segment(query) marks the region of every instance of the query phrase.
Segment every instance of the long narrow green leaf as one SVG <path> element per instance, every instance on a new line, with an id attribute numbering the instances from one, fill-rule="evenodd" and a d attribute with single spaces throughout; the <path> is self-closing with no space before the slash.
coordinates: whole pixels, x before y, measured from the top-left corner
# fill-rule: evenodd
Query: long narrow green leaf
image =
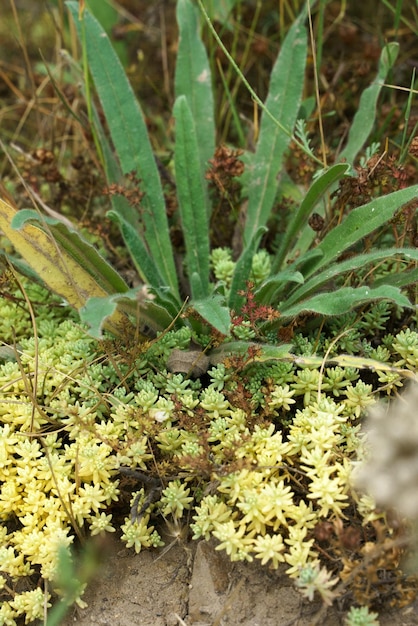
<path id="1" fill-rule="evenodd" d="M 121 213 L 114 211 L 109 211 L 107 215 L 113 221 L 118 224 L 126 246 L 133 262 L 141 279 L 147 284 L 154 288 L 159 288 L 163 284 L 163 279 L 156 265 L 150 255 L 142 239 L 135 228 L 126 220 L 122 217 Z"/>
<path id="2" fill-rule="evenodd" d="M 123 182 L 123 175 L 121 169 L 120 164 L 115 157 L 110 145 L 94 103 L 92 103 L 92 113 L 97 137 L 100 143 L 105 171 L 106 178 L 109 184 L 115 183 L 117 184 Z M 138 211 L 132 206 L 124 196 L 115 194 L 117 195 L 111 195 L 110 199 L 113 210 L 134 227 L 140 229 L 140 223 Z"/>
<path id="3" fill-rule="evenodd" d="M 115 4 L 106 0 L 88 0 L 88 5 L 91 12 L 99 22 L 110 38 L 114 27 L 117 25 L 119 18 L 119 10 Z M 123 37 L 121 39 L 114 37 L 113 46 L 124 67 L 128 67 L 129 63 L 129 49 L 126 42 Z"/>
<path id="4" fill-rule="evenodd" d="M 342 262 L 333 264 L 304 283 L 301 287 L 297 287 L 296 291 L 290 291 L 286 298 L 286 305 L 291 306 L 295 303 L 303 299 L 322 288 L 333 280 L 338 276 L 361 270 L 370 265 L 392 258 L 404 259 L 407 261 L 418 261 L 418 250 L 409 248 L 387 248 L 389 249 L 375 250 L 368 253 L 357 255 Z M 390 274 L 373 282 L 373 287 L 385 284 L 390 284 L 401 287 L 405 284 L 411 284 L 413 277 L 411 274 L 409 283 L 404 283 L 405 276 L 400 277 L 407 272 L 400 272 L 393 276 Z"/>
<path id="5" fill-rule="evenodd" d="M 123 177 L 119 162 L 115 158 L 114 153 L 111 147 L 105 132 L 94 102 L 91 102 L 91 112 L 97 138 L 100 145 L 102 159 L 107 181 L 110 183 L 120 183 Z M 139 225 L 138 213 L 128 202 L 123 196 L 113 195 L 110 199 L 114 209 L 133 225 Z M 45 60 L 43 59 L 48 74 L 55 91 L 60 100 L 71 115 L 75 117 L 82 127 L 88 123 L 84 121 L 76 115 L 69 105 L 60 87 L 56 82 L 52 73 L 49 69 Z M 70 66 L 73 80 L 79 83 L 83 81 L 83 73 L 79 64 L 64 51 L 66 64 Z M 86 97 L 85 88 L 83 92 Z"/>
<path id="6" fill-rule="evenodd" d="M 222 25 L 224 29 L 233 30 L 233 24 L 228 23 L 228 18 L 231 12 L 235 5 L 243 0 L 212 0 L 208 5 L 208 10 L 209 16 L 212 22 L 218 22 Z"/>
<path id="7" fill-rule="evenodd" d="M 303 266 L 298 265 L 300 270 L 307 278 L 319 269 L 328 265 L 335 260 L 345 251 L 375 230 L 388 222 L 399 208 L 408 202 L 416 198 L 418 193 L 418 184 L 378 198 L 365 205 L 353 209 L 341 223 L 330 231 L 315 249 L 321 252 L 322 256 L 310 261 Z"/>
<path id="8" fill-rule="evenodd" d="M 309 216 L 313 209 L 324 195 L 328 189 L 344 176 L 351 167 L 347 164 L 336 164 L 324 172 L 311 186 L 299 207 L 294 213 L 288 225 L 284 234 L 278 251 L 275 256 L 272 269 L 273 272 L 277 272 L 281 267 L 284 260 L 289 251 L 290 246 L 301 229 L 306 223 Z"/>
<path id="9" fill-rule="evenodd" d="M 193 118 L 186 96 L 178 96 L 174 106 L 174 114 L 176 122 L 175 167 L 180 214 L 182 223 L 186 249 L 186 266 L 190 278 L 195 274 L 199 277 L 200 281 L 190 280 L 193 299 L 201 299 L 209 296 L 209 233 L 208 214 L 206 208 L 207 193 L 205 179 L 200 165 L 197 135 Z"/>
<path id="10" fill-rule="evenodd" d="M 368 369 L 374 372 L 392 372 L 402 378 L 417 380 L 416 372 L 401 367 L 397 367 L 387 363 L 374 359 L 363 357 L 354 356 L 350 354 L 341 354 L 339 355 L 333 355 L 326 358 L 322 356 L 300 356 L 290 355 L 289 360 L 303 367 L 311 367 L 315 368 L 330 364 L 336 365 L 343 368 Z"/>
<path id="11" fill-rule="evenodd" d="M 141 180 L 141 186 L 144 192 L 142 218 L 144 225 L 144 236 L 153 259 L 166 284 L 171 287 L 174 293 L 178 293 L 177 277 L 171 244 L 163 194 L 157 166 L 149 139 L 144 117 L 122 66 L 106 34 L 97 21 L 87 9 L 83 13 L 89 67 L 109 128 L 114 145 L 124 174 L 135 170 Z M 73 17 L 79 36 L 81 35 L 81 24 L 78 17 L 78 3 L 71 0 L 67 5 Z"/>
<path id="12" fill-rule="evenodd" d="M 340 160 L 344 160 L 351 165 L 352 165 L 357 155 L 364 146 L 369 136 L 375 122 L 376 108 L 377 100 L 386 78 L 389 71 L 393 66 L 399 51 L 399 43 L 393 42 L 386 45 L 383 49 L 380 57 L 378 73 L 375 80 L 361 95 L 359 107 L 350 129 L 347 145 L 340 155 Z"/>
<path id="13" fill-rule="evenodd" d="M 377 288 L 380 284 L 388 285 L 392 285 L 395 287 L 406 287 L 410 285 L 414 285 L 418 297 L 418 267 L 414 269 L 404 270 L 390 274 L 381 278 L 373 283 Z"/>
<path id="14" fill-rule="evenodd" d="M 392 285 L 401 288 L 406 286 L 415 285 L 416 290 L 418 286 L 418 266 L 414 269 L 405 269 L 392 274 L 390 274 L 379 279 L 374 282 L 374 286 L 379 286 L 382 284 Z"/>
<path id="15" fill-rule="evenodd" d="M 307 50 L 307 35 L 304 23 L 306 15 L 305 10 L 295 21 L 286 36 L 282 48 L 272 71 L 269 92 L 265 105 L 270 112 L 280 124 L 280 126 L 264 113 L 261 120 L 260 135 L 257 145 L 256 152 L 250 159 L 248 168 L 249 187 L 248 185 L 249 196 L 247 217 L 244 233 L 244 241 L 246 245 L 251 241 L 260 226 L 264 226 L 268 220 L 277 190 L 277 176 L 282 166 L 285 151 L 289 143 L 302 97 Z"/>
<path id="16" fill-rule="evenodd" d="M 208 160 L 213 157 L 215 146 L 215 134 L 214 103 L 210 67 L 205 48 L 199 34 L 199 12 L 190 0 L 177 0 L 177 20 L 179 27 L 179 41 L 175 74 L 175 90 L 176 98 L 182 95 L 186 97 L 195 125 L 202 171 L 206 170 Z"/>
<path id="17" fill-rule="evenodd" d="M 383 299 L 391 301 L 404 308 L 413 308 L 407 297 L 396 287 L 384 285 L 377 288 L 372 288 L 364 286 L 356 288 L 351 287 L 347 287 L 339 289 L 334 293 L 327 292 L 321 293 L 293 306 L 288 306 L 285 302 L 280 309 L 282 318 L 288 318 L 295 317 L 303 312 L 310 312 L 326 316 L 341 315 L 363 304 Z"/>

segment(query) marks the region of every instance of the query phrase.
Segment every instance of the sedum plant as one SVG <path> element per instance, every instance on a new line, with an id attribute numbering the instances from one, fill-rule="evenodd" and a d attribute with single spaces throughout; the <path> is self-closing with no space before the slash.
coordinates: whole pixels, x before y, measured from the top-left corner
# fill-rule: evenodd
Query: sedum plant
<path id="1" fill-rule="evenodd" d="M 177 0 L 177 16 L 180 34 L 175 83 L 173 168 L 179 221 L 185 242 L 182 256 L 172 243 L 163 186 L 141 108 L 104 30 L 83 3 L 67 2 L 84 52 L 86 85 L 90 74 L 105 117 L 115 155 L 95 106 L 88 96 L 90 120 L 107 178 L 112 207 L 108 216 L 118 227 L 142 285 L 133 289 L 74 226 L 31 210 L 16 211 L 11 201 L 0 200 L 0 226 L 22 258 L 8 257 L 14 265 L 32 277 L 34 271 L 48 287 L 79 312 L 81 319 L 62 320 L 62 310 L 42 309 L 37 318 L 19 312 L 15 333 L 2 337 L 14 357 L 0 365 L 1 581 L 4 601 L 0 609 L 0 621 L 12 625 L 24 615 L 27 622 L 42 618 L 54 592 L 67 602 L 82 601 L 83 584 L 68 587 L 60 579 L 60 568 L 71 570 L 69 548 L 75 540 L 120 530 L 125 544 L 137 551 L 162 545 L 156 519 L 179 525 L 187 516 L 194 539 L 211 539 L 235 561 L 257 561 L 274 569 L 283 567 L 306 598 L 320 597 L 327 606 L 347 591 L 359 606 L 373 601 L 376 594 L 401 601 L 410 599 L 411 585 L 398 566 L 403 552 L 393 541 L 390 521 L 369 496 L 358 493 L 352 479 L 352 462 L 361 444 L 360 421 L 379 395 L 393 395 L 417 369 L 417 333 L 410 329 L 384 335 L 389 317 L 414 305 L 402 290 L 417 280 L 416 249 L 402 247 L 382 229 L 391 220 L 396 232 L 418 187 L 403 188 L 341 212 L 340 222 L 318 239 L 308 220 L 312 213 L 340 210 L 345 185 L 360 183 L 355 161 L 367 144 L 377 100 L 383 83 L 396 58 L 397 44 L 388 44 L 382 51 L 376 79 L 364 93 L 340 162 L 320 169 L 299 204 L 288 214 L 285 229 L 273 251 L 263 249 L 263 240 L 280 186 L 278 181 L 291 140 L 319 166 L 300 116 L 307 53 L 306 6 L 289 30 L 273 69 L 255 151 L 242 154 L 217 152 L 211 69 L 199 32 L 199 11 L 190 0 Z M 225 248 L 211 248 L 210 225 L 213 209 L 210 182 L 218 178 L 217 162 L 228 155 L 234 183 L 245 165 L 237 209 L 249 199 L 238 255 Z M 277 345 L 277 328 L 304 313 L 326 315 L 325 332 L 301 335 L 296 328 L 292 345 Z M 121 494 L 123 474 L 135 478 L 139 485 L 129 494 L 131 511 L 119 525 L 113 515 Z M 195 349 L 197 363 L 173 364 L 173 348 L 184 350 L 195 341 L 213 348 L 208 356 Z M 120 181 L 133 172 L 142 195 L 139 211 L 129 203 Z M 35 590 L 13 594 L 13 584 L 30 575 L 44 582 Z M 351 610 L 346 623 L 374 623 L 374 614 L 363 608 Z M 1 301 L 0 325 L 18 316 L 14 302 Z M 383 343 L 377 348 L 371 338 L 378 329 Z M 372 303 L 363 316 L 352 309 Z M 378 544 L 376 558 L 370 558 L 370 544 Z M 378 578 L 383 568 L 391 585 Z M 208 358 L 202 370 L 197 367 L 202 358 Z M 133 330 L 139 325 L 141 342 Z"/>
<path id="2" fill-rule="evenodd" d="M 361 443 L 360 421 L 367 408 L 376 404 L 376 393 L 385 393 L 385 382 L 363 383 L 359 366 L 336 366 L 295 354 L 293 360 L 247 361 L 239 354 L 211 367 L 208 383 L 166 370 L 173 345 L 187 346 L 192 332 L 187 327 L 167 332 L 159 338 L 121 355 L 115 342 L 96 342 L 75 319 L 63 319 L 63 308 L 51 309 L 48 297 L 37 287 L 27 287 L 28 298 L 37 298 L 36 342 L 29 316 L 16 338 L 15 357 L 0 364 L 0 418 L 0 538 L 2 600 L 0 620 L 12 626 L 24 615 L 27 623 L 40 619 L 57 594 L 65 605 L 76 601 L 81 605 L 85 581 L 69 584 L 62 571 L 73 571 L 69 550 L 76 540 L 119 530 L 126 545 L 136 550 L 164 545 L 158 530 L 158 518 L 176 526 L 189 519 L 194 540 L 215 538 L 218 550 L 224 550 L 233 561 L 257 561 L 274 569 L 282 566 L 308 600 L 319 596 L 327 606 L 342 594 L 351 593 L 358 604 L 368 604 L 377 593 L 401 600 L 409 599 L 412 588 L 398 566 L 401 550 L 391 536 L 391 525 L 370 497 L 358 493 L 352 480 L 352 464 Z M 402 380 L 417 369 L 417 355 L 413 356 L 418 334 L 399 332 L 392 342 L 385 366 Z M 127 495 L 120 477 L 127 475 L 138 481 L 130 496 L 131 510 L 120 523 L 120 498 Z M 30 591 L 12 592 L 19 581 L 29 577 L 42 583 Z M 20 304 L 0 299 L 0 310 L 19 309 Z M 376 558 L 372 560 L 371 546 L 376 544 Z M 376 571 L 386 571 L 383 583 Z M 383 549 L 388 556 L 384 562 L 379 558 Z"/>
<path id="3" fill-rule="evenodd" d="M 164 191 L 142 110 L 105 32 L 86 7 L 70 0 L 67 4 L 83 47 L 86 75 L 92 78 L 116 153 L 115 159 L 93 103 L 88 97 L 90 120 L 111 191 L 112 208 L 107 217 L 117 224 L 136 271 L 146 288 L 130 289 L 124 280 L 75 229 L 55 219 L 30 210 L 17 212 L 10 203 L 0 200 L 0 226 L 26 262 L 49 286 L 77 309 L 95 337 L 100 337 L 104 327 L 119 335 L 130 320 L 157 333 L 172 324 L 188 324 L 199 334 L 213 327 L 223 335 L 230 336 L 232 314 L 242 309 L 246 287 L 251 281 L 258 305 L 276 307 L 281 317 L 266 326 L 280 326 L 303 312 L 337 316 L 366 303 L 384 299 L 406 308 L 412 305 L 401 289 L 416 280 L 417 249 L 381 243 L 376 235 L 416 197 L 417 187 L 401 189 L 351 209 L 318 243 L 308 220 L 314 210 L 324 213 L 328 195 L 349 176 L 356 177 L 354 162 L 366 143 L 371 130 L 377 100 L 384 80 L 396 60 L 398 45 L 392 42 L 382 49 L 377 78 L 364 93 L 339 163 L 320 169 L 299 205 L 288 216 L 286 227 L 273 254 L 260 248 L 279 189 L 278 179 L 291 140 L 308 154 L 315 164 L 321 163 L 308 144 L 302 118 L 298 119 L 304 85 L 307 50 L 306 6 L 288 31 L 271 74 L 270 89 L 264 104 L 251 92 L 263 110 L 259 136 L 254 152 L 247 151 L 240 157 L 246 168 L 240 202 L 249 199 L 239 247 L 242 252 L 234 258 L 211 249 L 210 224 L 212 209 L 209 177 L 217 179 L 215 144 L 216 137 L 211 72 L 206 50 L 199 36 L 199 11 L 190 0 L 177 0 L 177 17 L 180 35 L 175 78 L 175 100 L 173 110 L 175 129 L 173 164 L 178 214 L 184 240 L 184 255 L 179 259 L 171 241 Z M 354 286 L 345 278 L 366 268 L 371 269 L 389 258 L 398 263 L 398 271 L 376 279 L 366 279 Z M 132 173 L 137 178 L 142 198 L 139 211 L 117 192 L 125 175 Z M 362 241 L 374 234 L 376 245 L 362 253 Z M 202 3 L 197 4 L 211 25 Z M 264 270 L 257 266 L 263 258 Z"/>

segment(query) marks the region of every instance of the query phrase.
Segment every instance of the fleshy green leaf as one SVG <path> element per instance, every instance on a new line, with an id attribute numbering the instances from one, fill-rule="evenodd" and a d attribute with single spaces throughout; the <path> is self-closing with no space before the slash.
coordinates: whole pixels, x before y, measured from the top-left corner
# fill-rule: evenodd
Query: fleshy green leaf
<path id="1" fill-rule="evenodd" d="M 154 333 L 165 329 L 172 323 L 173 319 L 166 307 L 160 305 L 152 300 L 142 300 L 141 293 L 142 286 L 120 294 L 114 294 L 104 297 L 90 297 L 80 311 L 80 319 L 89 326 L 89 333 L 94 337 L 100 339 L 103 335 L 103 329 L 107 329 L 107 320 L 113 316 L 118 309 L 128 315 L 132 315 L 140 326 L 140 330 L 148 326 Z M 132 324 L 132 332 L 136 331 Z"/>
<path id="2" fill-rule="evenodd" d="M 262 283 L 260 287 L 256 289 L 255 293 L 258 302 L 269 303 L 274 301 L 277 297 L 278 293 L 289 289 L 289 283 L 293 283 L 304 284 L 304 277 L 299 271 L 284 270 L 270 277 Z"/>
<path id="3" fill-rule="evenodd" d="M 104 325 L 107 318 L 114 314 L 117 308 L 118 302 L 114 295 L 109 297 L 93 297 L 89 298 L 85 305 L 80 310 L 80 319 L 89 326 L 89 334 L 98 339 L 102 338 Z"/>
<path id="4" fill-rule="evenodd" d="M 210 362 L 214 364 L 221 361 L 226 357 L 230 355 L 239 356 L 243 357 L 248 356 L 253 352 L 252 360 L 259 362 L 274 360 L 281 360 L 294 357 L 289 353 L 293 346 L 289 344 L 274 345 L 243 341 L 224 342 L 222 345 L 210 352 Z"/>

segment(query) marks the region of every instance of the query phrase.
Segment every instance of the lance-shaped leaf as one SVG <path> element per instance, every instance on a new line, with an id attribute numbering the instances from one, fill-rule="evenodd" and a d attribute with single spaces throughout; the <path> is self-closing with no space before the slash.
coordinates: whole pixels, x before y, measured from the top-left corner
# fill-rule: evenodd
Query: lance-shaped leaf
<path id="1" fill-rule="evenodd" d="M 365 237 L 388 222 L 399 208 L 408 202 L 416 198 L 418 191 L 418 184 L 375 199 L 368 203 L 352 210 L 339 225 L 332 229 L 314 250 L 322 252 L 322 256 L 299 267 L 300 271 L 307 277 L 334 261 L 345 251 L 360 241 Z"/>
<path id="2" fill-rule="evenodd" d="M 215 146 L 215 136 L 214 103 L 210 67 L 206 51 L 200 37 L 199 12 L 190 0 L 177 0 L 177 20 L 179 27 L 179 41 L 176 64 L 175 77 L 175 90 L 176 98 L 182 95 L 186 97 L 195 125 L 201 168 L 204 173 L 208 160 L 213 157 Z"/>
<path id="3" fill-rule="evenodd" d="M 303 200 L 297 209 L 293 213 L 280 242 L 279 249 L 275 256 L 272 271 L 278 271 L 290 249 L 293 242 L 304 226 L 306 226 L 310 215 L 317 204 L 331 187 L 346 174 L 350 168 L 348 164 L 337 164 L 322 173 L 320 177 L 315 180 L 307 192 Z M 310 242 L 306 243 L 311 243 L 315 235 L 314 231 L 310 228 Z M 301 251 L 306 252 L 306 248 Z"/>
<path id="4" fill-rule="evenodd" d="M 231 322 L 230 314 L 230 310 L 225 304 L 224 299 L 217 295 L 214 295 L 202 300 L 194 300 L 192 303 L 192 308 L 197 311 L 202 318 L 222 334 L 229 335 Z"/>
<path id="5" fill-rule="evenodd" d="M 180 96 L 176 101 L 174 107 L 174 114 L 176 121 L 175 166 L 179 207 L 186 249 L 186 266 L 189 277 L 196 275 L 200 280 L 190 280 L 193 299 L 205 298 L 209 291 L 209 233 L 208 214 L 206 208 L 207 197 L 205 180 L 200 163 L 197 136 L 194 122 L 188 102 L 185 96 Z"/>
<path id="6" fill-rule="evenodd" d="M 292 306 L 288 306 L 284 303 L 280 310 L 282 318 L 290 318 L 295 317 L 303 312 L 310 312 L 326 316 L 342 315 L 363 304 L 383 299 L 391 301 L 403 308 L 413 308 L 407 297 L 396 287 L 384 285 L 376 288 L 372 288 L 365 286 L 356 288 L 350 287 L 341 288 L 333 293 L 328 292 L 318 294 L 307 299 Z"/>
<path id="7" fill-rule="evenodd" d="M 408 263 L 413 262 L 418 263 L 418 250 L 406 248 L 387 248 L 379 250 L 373 250 L 367 253 L 357 255 L 339 263 L 335 263 L 329 266 L 323 271 L 315 274 L 300 287 L 291 290 L 286 297 L 286 306 L 290 306 L 306 298 L 313 293 L 317 293 L 321 289 L 339 276 L 346 274 L 363 270 L 369 265 L 375 265 L 385 260 L 394 259 L 400 257 L 399 261 L 406 260 Z M 373 287 L 384 285 L 392 285 L 397 287 L 401 287 L 415 282 L 417 278 L 417 270 L 405 269 L 392 274 L 388 274 L 373 282 Z"/>
<path id="8" fill-rule="evenodd" d="M 274 121 L 264 112 L 261 119 L 260 134 L 255 153 L 249 158 L 248 175 L 249 183 L 248 187 L 249 195 L 247 218 L 244 233 L 244 241 L 247 246 L 261 226 L 265 226 L 271 212 L 278 186 L 277 176 L 282 167 L 284 154 L 290 141 L 291 135 L 295 124 L 303 90 L 307 49 L 307 35 L 304 23 L 306 18 L 306 11 L 303 11 L 293 24 L 286 36 L 271 75 L 269 91 L 265 104 L 278 123 Z"/>
<path id="9" fill-rule="evenodd" d="M 340 160 L 344 160 L 351 165 L 359 152 L 365 144 L 373 128 L 376 116 L 376 106 L 378 97 L 386 79 L 388 73 L 393 66 L 399 51 L 399 44 L 395 42 L 391 42 L 383 48 L 380 58 L 378 73 L 374 81 L 361 95 L 359 106 L 350 129 L 347 145 L 339 156 Z"/>
<path id="10" fill-rule="evenodd" d="M 0 198 L 0 228 L 11 242 L 18 253 L 52 291 L 64 298 L 72 307 L 79 310 L 91 296 L 103 297 L 110 293 L 127 291 L 128 287 L 121 277 L 101 256 L 94 247 L 82 239 L 76 231 L 71 230 L 56 220 L 49 218 L 42 218 L 34 211 L 20 211 Z M 117 309 L 104 325 L 107 329 L 117 334 L 126 323 L 126 316 Z"/>
<path id="11" fill-rule="evenodd" d="M 174 293 L 178 293 L 177 277 L 170 238 L 164 198 L 160 179 L 143 114 L 122 66 L 105 32 L 96 19 L 85 8 L 83 15 L 88 63 L 118 157 L 124 174 L 135 171 L 141 181 L 141 187 L 145 194 L 142 203 L 142 217 L 144 228 L 144 237 L 150 253 L 166 285 L 171 287 Z M 79 18 L 79 7 L 77 2 L 69 1 L 67 5 L 73 17 L 80 39 L 82 30 Z"/>

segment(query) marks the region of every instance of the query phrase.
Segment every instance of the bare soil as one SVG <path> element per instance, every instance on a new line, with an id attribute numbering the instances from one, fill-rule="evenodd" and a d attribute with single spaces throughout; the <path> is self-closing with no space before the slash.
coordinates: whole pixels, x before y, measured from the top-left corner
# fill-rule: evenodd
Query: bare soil
<path id="1" fill-rule="evenodd" d="M 305 601 L 282 570 L 271 570 L 256 563 L 231 563 L 225 553 L 216 551 L 214 544 L 205 542 L 182 544 L 177 544 L 164 553 L 165 548 L 153 551 L 144 551 L 137 555 L 133 551 L 125 549 L 117 538 L 111 537 L 107 548 L 108 552 L 99 576 L 90 585 L 84 597 L 89 606 L 85 609 L 73 608 L 62 626 L 188 626 L 312 626 L 335 626 L 344 624 L 344 613 L 333 607 L 321 614 L 322 603 Z M 380 617 L 380 626 L 412 626 L 418 624 L 418 601 L 409 607 L 385 612 Z"/>

